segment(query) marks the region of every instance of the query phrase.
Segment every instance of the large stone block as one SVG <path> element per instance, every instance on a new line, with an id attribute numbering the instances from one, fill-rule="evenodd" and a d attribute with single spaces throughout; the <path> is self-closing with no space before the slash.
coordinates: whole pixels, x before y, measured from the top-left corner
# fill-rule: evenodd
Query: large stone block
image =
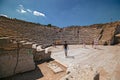
<path id="1" fill-rule="evenodd" d="M 33 54 L 30 53 L 30 50 L 31 50 L 32 53 L 32 49 L 29 49 L 21 48 L 19 51 L 19 52 L 16 50 L 6 51 L 2 51 L 4 52 L 0 54 L 0 78 L 11 76 L 17 73 L 20 73 L 28 71 L 36 69 L 35 68 L 35 64 L 33 58 Z M 18 63 L 17 61 L 18 58 Z"/>
<path id="2" fill-rule="evenodd" d="M 38 51 L 37 53 L 37 51 L 32 55 L 34 55 L 34 59 L 35 61 L 39 61 L 43 59 L 45 54 L 45 50 L 41 50 L 43 51 Z"/>

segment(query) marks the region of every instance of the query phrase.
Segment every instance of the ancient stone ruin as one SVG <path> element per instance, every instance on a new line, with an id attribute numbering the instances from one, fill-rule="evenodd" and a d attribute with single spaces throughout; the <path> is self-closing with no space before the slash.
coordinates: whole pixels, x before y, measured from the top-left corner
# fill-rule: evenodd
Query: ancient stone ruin
<path id="1" fill-rule="evenodd" d="M 51 58 L 51 56 L 50 58 L 51 52 L 47 50 L 47 51 L 44 49 L 42 49 L 40 50 L 41 47 L 37 48 L 38 47 L 34 48 L 31 46 L 35 45 L 31 42 L 21 41 L 17 41 L 14 39 L 12 39 L 8 37 L 0 37 L 0 65 L 1 63 L 0 68 L 0 78 L 6 77 L 14 75 L 18 73 L 20 73 L 28 71 L 33 70 L 35 69 L 35 65 L 34 61 L 43 60 L 47 60 Z"/>
<path id="2" fill-rule="evenodd" d="M 35 70 L 36 67 L 35 62 L 40 61 L 46 61 L 51 59 L 51 52 L 50 50 L 51 46 L 62 45 L 66 40 L 69 45 L 80 45 L 84 43 L 88 45 L 91 45 L 94 40 L 97 40 L 100 45 L 119 45 L 120 43 L 120 22 L 118 21 L 109 23 L 101 24 L 96 24 L 88 26 L 73 26 L 62 28 L 57 27 L 55 26 L 43 25 L 30 22 L 28 22 L 16 19 L 12 19 L 1 16 L 0 17 L 0 65 L 0 78 L 8 77 L 14 75 L 18 73 L 21 73 L 33 70 Z M 88 66 L 81 67 L 80 65 L 77 65 L 70 67 L 70 72 L 68 67 L 67 74 L 65 77 L 61 78 L 61 80 L 100 80 L 111 80 L 111 79 L 107 77 L 110 75 L 106 75 L 104 78 L 101 78 L 100 75 L 105 73 L 107 74 L 107 72 L 102 69 L 99 70 L 87 65 Z M 50 68 L 55 72 L 62 71 L 62 69 L 55 65 L 57 64 L 48 64 L 49 69 Z M 75 74 L 81 74 L 76 76 Z M 117 71 L 114 73 L 117 74 Z M 112 54 L 108 54 L 106 55 L 110 55 Z M 116 75 L 117 77 L 120 75 Z M 119 56 L 117 53 L 118 57 L 120 57 Z M 117 59 L 118 60 L 120 58 L 117 58 Z M 112 80 L 116 80 L 116 77 L 115 79 Z"/>
<path id="3" fill-rule="evenodd" d="M 110 45 L 119 43 L 119 40 L 115 40 L 118 39 L 115 35 L 120 34 L 120 22 L 118 21 L 109 23 L 101 24 L 96 24 L 88 26 L 72 26 L 64 28 L 60 28 L 52 26 L 51 27 L 44 25 L 37 24 L 29 22 L 27 22 L 15 19 L 11 19 L 4 17 L 0 17 L 0 32 L 1 36 L 11 36 L 18 37 L 18 36 L 22 38 L 26 38 L 30 41 L 35 42 L 41 45 L 48 46 L 54 44 L 52 43 L 61 44 L 65 41 L 66 41 L 70 44 L 79 44 L 83 43 L 83 39 L 84 40 L 86 44 L 91 44 L 94 39 L 98 39 L 100 45 L 101 44 L 105 44 Z M 8 33 L 4 32 L 7 31 Z M 10 25 L 7 25 L 8 24 Z"/>

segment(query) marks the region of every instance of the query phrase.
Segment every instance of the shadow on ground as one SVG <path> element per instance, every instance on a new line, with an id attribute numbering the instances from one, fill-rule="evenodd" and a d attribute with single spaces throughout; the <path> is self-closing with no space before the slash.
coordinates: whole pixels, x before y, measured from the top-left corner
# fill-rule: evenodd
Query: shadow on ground
<path id="1" fill-rule="evenodd" d="M 34 80 L 44 77 L 43 73 L 42 75 L 41 69 L 36 66 L 39 64 L 43 64 L 41 63 L 52 61 L 53 59 L 45 61 L 43 60 L 35 62 L 36 67 L 35 70 L 30 71 L 22 73 L 17 74 L 13 76 L 8 77 L 0 79 L 1 80 Z"/>

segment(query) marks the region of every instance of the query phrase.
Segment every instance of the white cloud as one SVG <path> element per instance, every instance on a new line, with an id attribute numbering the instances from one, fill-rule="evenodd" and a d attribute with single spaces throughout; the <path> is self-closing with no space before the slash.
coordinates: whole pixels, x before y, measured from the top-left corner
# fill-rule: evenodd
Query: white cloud
<path id="1" fill-rule="evenodd" d="M 24 9 L 23 5 L 20 4 L 19 6 L 20 8 Z"/>
<path id="2" fill-rule="evenodd" d="M 19 8 L 16 10 L 20 13 L 25 13 L 28 12 L 24 9 L 23 5 L 19 5 Z"/>
<path id="3" fill-rule="evenodd" d="M 20 4 L 17 10 L 17 12 L 22 13 L 31 13 L 35 16 L 38 16 L 45 17 L 45 14 L 38 11 L 33 11 L 30 9 L 25 9 L 23 5 Z"/>
<path id="4" fill-rule="evenodd" d="M 44 16 L 46 15 L 42 13 L 37 11 L 33 11 L 33 15 L 38 16 L 46 17 Z"/>
<path id="5" fill-rule="evenodd" d="M 25 13 L 28 12 L 23 9 L 19 9 L 21 10 L 16 10 L 21 13 Z"/>
<path id="6" fill-rule="evenodd" d="M 0 14 L 0 16 L 8 17 L 8 16 L 4 14 Z"/>
<path id="7" fill-rule="evenodd" d="M 27 11 L 31 13 L 32 11 L 33 10 L 27 9 Z"/>

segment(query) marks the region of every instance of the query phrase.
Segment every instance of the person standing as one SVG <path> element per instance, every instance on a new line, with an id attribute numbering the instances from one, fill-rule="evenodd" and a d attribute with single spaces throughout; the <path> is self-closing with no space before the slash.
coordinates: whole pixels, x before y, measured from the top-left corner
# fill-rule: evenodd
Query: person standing
<path id="1" fill-rule="evenodd" d="M 94 39 L 94 49 L 97 49 L 98 47 L 97 48 L 98 44 L 98 39 Z"/>
<path id="2" fill-rule="evenodd" d="M 86 44 L 84 40 L 82 40 L 82 42 L 83 46 L 81 47 L 86 48 Z"/>
<path id="3" fill-rule="evenodd" d="M 94 39 L 92 42 L 92 48 L 94 48 Z"/>
<path id="4" fill-rule="evenodd" d="M 67 57 L 68 46 L 67 41 L 64 41 L 64 47 L 65 53 L 65 57 Z"/>

